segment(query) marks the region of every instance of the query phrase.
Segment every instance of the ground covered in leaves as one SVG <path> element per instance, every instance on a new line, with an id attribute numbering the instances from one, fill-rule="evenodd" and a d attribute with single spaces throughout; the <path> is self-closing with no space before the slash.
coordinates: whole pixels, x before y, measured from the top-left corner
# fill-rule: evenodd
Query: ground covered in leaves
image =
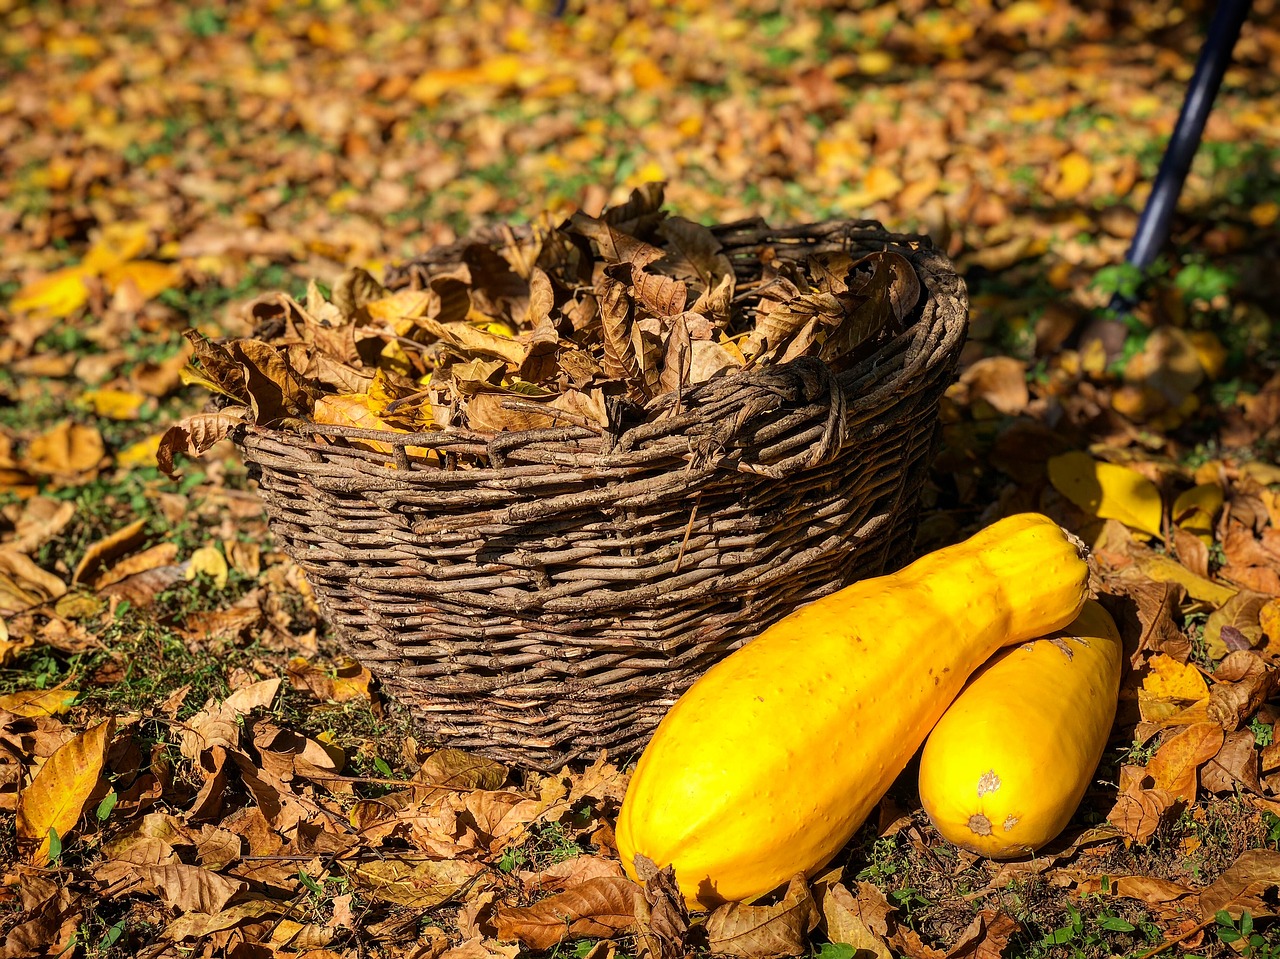
<path id="1" fill-rule="evenodd" d="M 1280 638 L 1280 331 L 1275 314 L 1280 193 L 1280 9 L 1256 0 L 1161 261 L 1145 275 L 1119 265 L 1191 70 L 1206 14 L 1200 4 L 958 0 L 951 3 L 570 4 L 560 20 L 542 3 L 134 3 L 0 4 L 0 690 L 0 955 L 480 958 L 549 950 L 558 955 L 912 957 L 1280 954 L 1280 743 L 1273 742 Z M 165 428 L 204 405 L 208 390 L 184 384 L 189 330 L 244 337 L 260 295 L 326 296 L 478 228 L 582 213 L 577 228 L 656 179 L 675 213 L 706 224 L 762 215 L 779 224 L 853 215 L 928 234 L 963 268 L 973 303 L 961 378 L 942 405 L 943 443 L 925 500 L 917 549 L 939 547 L 1007 512 L 1042 509 L 1091 543 L 1096 587 L 1122 626 L 1129 654 L 1118 722 L 1095 784 L 1066 834 L 1037 859 L 998 864 L 951 849 L 928 825 L 907 774 L 828 873 L 755 904 L 688 918 L 658 876 L 643 893 L 621 874 L 611 833 L 631 756 L 536 776 L 417 740 L 411 720 L 329 638 L 306 583 L 272 539 L 244 469 L 224 443 L 169 478 L 155 464 Z M 747 358 L 736 341 L 700 348 L 721 365 Z M 509 374 L 483 365 L 451 374 L 464 386 Z M 1104 311 L 1117 290 L 1138 298 L 1132 317 Z M 641 392 L 663 390 L 639 365 L 625 370 Z"/>

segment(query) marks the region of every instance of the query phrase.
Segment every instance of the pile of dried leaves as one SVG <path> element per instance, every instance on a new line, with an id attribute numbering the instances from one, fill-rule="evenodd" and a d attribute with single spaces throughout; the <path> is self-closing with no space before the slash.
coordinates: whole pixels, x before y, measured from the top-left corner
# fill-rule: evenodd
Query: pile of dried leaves
<path id="1" fill-rule="evenodd" d="M 909 260 L 894 251 L 814 253 L 801 263 L 779 257 L 766 245 L 754 263 L 732 263 L 713 230 L 662 210 L 663 184 L 651 183 L 634 191 L 629 201 L 594 218 L 580 211 L 556 227 L 543 222 L 497 245 L 476 241 L 456 245 L 452 255 L 397 269 L 401 289 L 390 290 L 361 268 L 345 272 L 327 298 L 312 281 L 304 304 L 283 293 L 265 296 L 254 308 L 262 336 L 212 344 L 192 332 L 195 365 L 183 374 L 222 397 L 221 409 L 189 418 L 167 431 L 158 448 L 161 466 L 171 472 L 174 452 L 200 454 L 245 421 L 272 428 L 308 421 L 346 428 L 408 432 L 453 428 L 489 433 L 571 425 L 616 433 L 620 422 L 652 415 L 668 395 L 735 371 L 816 355 L 837 370 L 864 356 L 883 334 L 897 332 L 920 298 L 921 284 Z M 359 444 L 385 454 L 388 445 L 365 439 Z M 420 458 L 435 462 L 436 456 L 420 448 Z"/>

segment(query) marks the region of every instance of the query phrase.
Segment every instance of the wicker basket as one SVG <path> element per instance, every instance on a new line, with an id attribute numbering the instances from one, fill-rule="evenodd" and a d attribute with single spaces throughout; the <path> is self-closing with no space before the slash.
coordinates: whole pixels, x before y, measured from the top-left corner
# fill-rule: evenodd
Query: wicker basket
<path id="1" fill-rule="evenodd" d="M 758 221 L 714 228 L 733 264 L 748 308 L 765 247 L 782 259 L 835 250 L 896 250 L 911 259 L 924 290 L 909 326 L 863 362 L 837 376 L 814 358 L 742 373 L 668 395 L 666 407 L 618 436 L 578 427 L 491 434 L 452 430 L 393 436 L 314 425 L 299 433 L 248 427 L 235 438 L 261 490 L 274 534 L 307 575 L 332 629 L 352 655 L 368 665 L 390 693 L 412 709 L 431 739 L 528 768 L 550 769 L 605 748 L 623 760 L 637 752 L 678 695 L 718 659 L 797 607 L 860 579 L 896 568 L 909 558 L 919 493 L 935 443 L 938 401 L 952 378 L 967 323 L 966 291 L 949 262 L 921 237 L 894 235 L 865 220 L 770 230 Z M 483 468 L 429 468 L 405 456 L 405 446 L 434 447 L 450 466 L 460 457 L 483 459 Z M 332 442 L 333 437 L 363 435 L 395 444 L 393 458 Z M 449 248 L 388 278 L 407 285 L 413 272 L 449 263 Z"/>

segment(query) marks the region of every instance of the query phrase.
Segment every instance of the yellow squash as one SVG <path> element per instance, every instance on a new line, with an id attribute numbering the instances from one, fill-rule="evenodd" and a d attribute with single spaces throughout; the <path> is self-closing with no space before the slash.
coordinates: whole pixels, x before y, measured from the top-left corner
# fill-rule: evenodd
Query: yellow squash
<path id="1" fill-rule="evenodd" d="M 950 842 L 991 859 L 1027 856 L 1057 837 L 1074 814 L 1102 756 L 1116 714 L 1123 648 L 1114 621 L 1100 605 L 1090 600 L 1073 623 L 1056 636 L 1039 639 L 998 654 L 973 677 L 929 735 L 920 761 L 919 784 L 922 804 L 939 832 Z"/>
<path id="2" fill-rule="evenodd" d="M 1086 597 L 1087 567 L 1076 545 L 1048 517 L 1024 513 L 996 523 L 962 543 L 933 552 L 894 574 L 862 581 L 800 609 L 712 668 L 681 697 L 662 721 L 633 774 L 617 823 L 617 844 L 625 867 L 634 879 L 634 856 L 641 853 L 661 866 L 673 864 L 682 893 L 693 907 L 760 896 L 799 873 L 818 870 L 848 841 L 903 768 L 970 675 L 1000 647 L 1043 635 L 1072 622 Z"/>

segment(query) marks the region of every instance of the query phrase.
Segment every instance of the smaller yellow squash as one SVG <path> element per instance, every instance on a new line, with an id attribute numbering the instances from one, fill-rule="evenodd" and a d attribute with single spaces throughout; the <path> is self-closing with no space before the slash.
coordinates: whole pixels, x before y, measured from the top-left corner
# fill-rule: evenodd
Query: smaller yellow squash
<path id="1" fill-rule="evenodd" d="M 938 831 L 951 843 L 994 860 L 1030 855 L 1059 835 L 1074 814 L 1102 756 L 1116 714 L 1123 646 L 1112 618 L 1098 603 L 1089 600 L 1073 623 L 1056 634 L 1001 651 L 976 673 L 930 733 L 921 756 L 919 783 L 921 803 Z"/>

